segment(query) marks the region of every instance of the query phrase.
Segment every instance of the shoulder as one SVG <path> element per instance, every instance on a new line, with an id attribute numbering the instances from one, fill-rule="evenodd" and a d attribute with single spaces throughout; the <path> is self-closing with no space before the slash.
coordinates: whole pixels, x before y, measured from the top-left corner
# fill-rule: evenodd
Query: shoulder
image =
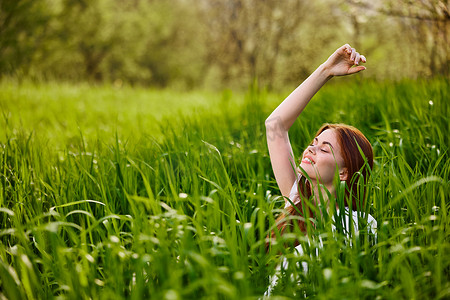
<path id="1" fill-rule="evenodd" d="M 373 216 L 369 214 L 368 215 L 367 221 L 371 228 L 376 230 L 377 228 L 377 222 Z"/>
<path id="2" fill-rule="evenodd" d="M 363 226 L 365 227 L 367 226 L 368 231 L 370 231 L 374 234 L 376 234 L 377 226 L 377 222 L 375 218 L 370 214 L 363 213 L 356 211 L 352 211 L 352 217 L 356 230 L 359 226 Z M 346 207 L 346 211 L 350 210 Z"/>
<path id="3" fill-rule="evenodd" d="M 299 175 L 298 175 L 291 188 L 289 196 L 289 199 L 292 203 L 297 204 L 299 201 L 300 200 L 298 190 Z M 285 209 L 292 205 L 291 204 L 286 198 L 285 201 Z"/>

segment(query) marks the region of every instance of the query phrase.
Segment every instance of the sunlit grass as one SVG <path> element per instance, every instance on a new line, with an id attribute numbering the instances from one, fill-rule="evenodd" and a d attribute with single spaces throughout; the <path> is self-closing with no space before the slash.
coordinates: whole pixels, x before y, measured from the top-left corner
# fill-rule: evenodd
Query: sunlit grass
<path id="1" fill-rule="evenodd" d="M 290 297 L 310 296 L 324 298 L 448 298 L 450 294 L 450 278 L 448 198 L 450 164 L 448 157 L 449 133 L 448 100 L 450 95 L 448 80 L 437 79 L 429 81 L 375 82 L 347 82 L 328 86 L 319 93 L 293 128 L 289 136 L 298 155 L 323 122 L 344 122 L 360 128 L 374 145 L 375 165 L 370 183 L 369 211 L 378 221 L 377 242 L 361 234 L 352 235 L 352 247 L 342 234 L 331 238 L 330 220 L 319 220 L 317 228 L 310 236 L 320 235 L 324 243 L 316 252 L 314 239 L 309 248 L 300 234 L 285 236 L 266 253 L 265 238 L 283 204 L 272 173 L 265 140 L 264 120 L 282 98 L 253 87 L 244 95 L 225 93 L 154 91 L 138 89 L 59 85 L 23 85 L 1 84 L 0 105 L 3 113 L 0 155 L 0 293 L 10 299 L 65 297 L 70 298 L 124 298 L 143 299 L 230 298 L 261 297 L 268 286 L 268 278 L 280 262 L 279 255 L 284 254 L 291 262 L 274 294 Z M 307 255 L 297 256 L 287 247 L 300 237 Z M 308 272 L 304 273 L 296 262 L 307 261 Z"/>

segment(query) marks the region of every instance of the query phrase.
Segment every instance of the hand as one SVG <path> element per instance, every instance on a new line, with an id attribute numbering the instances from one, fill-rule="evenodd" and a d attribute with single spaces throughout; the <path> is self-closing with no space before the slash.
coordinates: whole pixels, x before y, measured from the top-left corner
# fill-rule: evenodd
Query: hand
<path id="1" fill-rule="evenodd" d="M 362 71 L 367 68 L 363 66 L 359 66 L 360 62 L 366 63 L 366 58 L 362 55 L 357 52 L 349 44 L 345 44 L 334 52 L 327 60 L 323 65 L 327 71 L 330 76 L 340 76 L 352 74 Z"/>

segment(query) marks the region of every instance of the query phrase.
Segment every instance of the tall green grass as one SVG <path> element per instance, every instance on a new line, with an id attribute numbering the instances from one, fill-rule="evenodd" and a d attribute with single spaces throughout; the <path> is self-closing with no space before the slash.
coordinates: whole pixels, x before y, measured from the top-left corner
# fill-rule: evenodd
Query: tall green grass
<path id="1" fill-rule="evenodd" d="M 352 235 L 350 241 L 342 234 L 331 232 L 331 219 L 320 221 L 308 244 L 299 232 L 282 236 L 267 253 L 265 239 L 284 203 L 276 186 L 266 148 L 264 120 L 284 96 L 272 94 L 253 86 L 245 95 L 177 92 L 65 86 L 1 83 L 0 104 L 3 114 L 0 146 L 0 295 L 9 299 L 41 298 L 98 299 L 124 298 L 183 299 L 195 298 L 220 299 L 256 298 L 262 296 L 282 254 L 289 259 L 290 265 L 282 274 L 274 295 L 290 297 L 394 299 L 399 298 L 446 298 L 450 297 L 449 172 L 449 81 L 444 79 L 391 82 L 361 82 L 357 80 L 328 85 L 316 97 L 289 133 L 296 154 L 300 153 L 323 122 L 344 122 L 360 128 L 374 145 L 375 165 L 369 186 L 369 200 L 366 209 L 379 221 L 376 242 L 362 233 Z M 297 239 L 305 245 L 305 256 L 294 256 L 292 246 Z M 321 237 L 324 246 L 319 247 L 313 236 Z M 303 272 L 301 262 L 308 262 L 308 272 Z"/>

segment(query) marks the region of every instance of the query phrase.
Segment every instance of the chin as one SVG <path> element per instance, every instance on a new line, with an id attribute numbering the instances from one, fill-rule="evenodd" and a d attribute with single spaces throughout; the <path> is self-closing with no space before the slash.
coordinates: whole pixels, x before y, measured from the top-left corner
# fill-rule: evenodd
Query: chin
<path id="1" fill-rule="evenodd" d="M 314 179 L 316 175 L 315 171 L 312 167 L 311 165 L 306 165 L 300 164 L 300 167 L 298 169 L 298 173 L 303 175 L 305 176 L 306 174 L 309 178 Z"/>

